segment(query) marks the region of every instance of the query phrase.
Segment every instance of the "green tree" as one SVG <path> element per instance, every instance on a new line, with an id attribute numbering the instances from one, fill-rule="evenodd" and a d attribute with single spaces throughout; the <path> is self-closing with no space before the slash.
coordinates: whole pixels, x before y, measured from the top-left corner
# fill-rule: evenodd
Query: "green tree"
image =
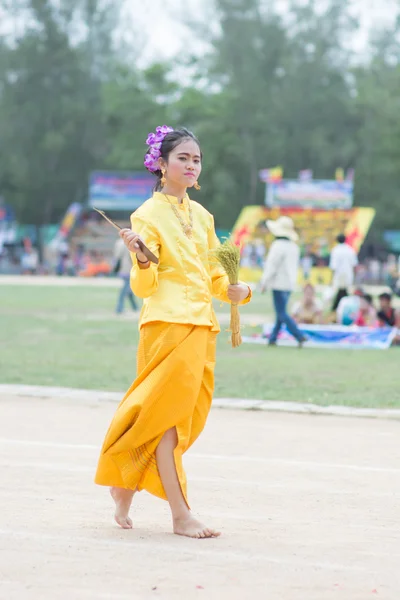
<path id="1" fill-rule="evenodd" d="M 285 20 L 270 10 L 265 10 L 265 4 L 260 0 L 215 0 L 215 6 L 220 32 L 212 37 L 212 50 L 206 58 L 199 61 L 198 70 L 203 76 L 206 67 L 208 85 L 204 94 L 195 94 L 190 88 L 183 96 L 180 105 L 188 98 L 197 98 L 199 102 L 195 112 L 196 130 L 204 134 L 207 172 L 205 187 L 213 197 L 213 208 L 218 218 L 231 225 L 244 204 L 263 203 L 265 187 L 258 179 L 259 169 L 281 164 L 288 176 L 296 176 L 301 168 L 313 168 L 317 176 L 332 176 L 338 166 L 353 166 L 356 145 L 354 139 L 358 124 L 353 108 L 348 70 L 349 54 L 345 42 L 355 26 L 345 0 L 332 0 L 322 14 L 311 0 L 306 6 L 293 3 Z"/>
<path id="2" fill-rule="evenodd" d="M 106 29 L 100 18 L 104 11 L 96 0 L 82 2 L 66 0 L 56 3 L 49 0 L 27 0 L 20 3 L 13 17 L 24 21 L 24 31 L 9 44 L 3 41 L 5 49 L 4 83 L 0 99 L 0 129 L 3 147 L 2 164 L 2 177 L 6 198 L 16 209 L 20 222 L 40 224 L 57 221 L 71 202 L 84 200 L 86 196 L 88 172 L 103 158 L 106 149 L 102 124 L 101 85 L 106 76 L 100 50 L 103 46 L 108 58 L 109 46 L 105 41 Z M 84 14 L 86 29 L 83 36 L 79 24 Z"/>
<path id="3" fill-rule="evenodd" d="M 58 219 L 71 201 L 86 199 L 88 175 L 92 169 L 143 169 L 144 139 L 157 124 L 187 125 L 199 136 L 204 154 L 201 200 L 215 214 L 217 226 L 231 227 L 244 204 L 263 203 L 265 187 L 259 180 L 259 170 L 281 164 L 287 177 L 295 177 L 300 169 L 313 168 L 316 177 L 332 177 L 337 166 L 356 168 L 356 203 L 377 207 L 376 230 L 391 226 L 400 218 L 399 188 L 400 128 L 398 123 L 399 71 L 400 46 L 398 24 L 375 38 L 371 48 L 371 58 L 355 67 L 355 57 L 349 49 L 355 25 L 346 0 L 328 0 L 323 11 L 318 0 L 292 1 L 288 13 L 279 17 L 265 0 L 213 0 L 214 14 L 197 30 L 211 42 L 205 57 L 188 57 L 186 64 L 156 63 L 139 70 L 134 46 L 123 57 L 121 42 L 117 41 L 118 12 L 112 0 L 0 0 L 15 27 L 0 38 L 0 192 L 16 207 L 20 221 L 40 224 Z M 181 81 L 182 65 L 188 78 Z"/>
<path id="4" fill-rule="evenodd" d="M 157 125 L 174 121 L 173 114 L 174 97 L 177 92 L 177 85 L 168 80 L 169 73 L 168 66 L 163 64 L 154 64 L 141 72 L 127 65 L 119 63 L 115 65 L 112 78 L 105 82 L 103 88 L 103 117 L 108 141 L 107 154 L 104 164 L 108 168 L 128 170 L 142 170 L 145 151 L 144 143 L 149 132 L 154 130 Z"/>
<path id="5" fill-rule="evenodd" d="M 281 19 L 272 13 L 262 14 L 259 0 L 216 0 L 216 18 L 219 24 L 219 34 L 212 36 L 212 49 L 206 57 L 198 62 L 198 72 L 204 77 L 205 71 L 207 82 L 202 93 L 186 90 L 179 104 L 183 115 L 189 113 L 184 107 L 186 100 L 196 101 L 196 112 L 192 116 L 192 121 L 201 138 L 205 156 L 206 177 L 203 184 L 218 225 L 231 226 L 242 206 L 262 201 L 263 187 L 258 180 L 258 172 L 260 168 L 274 164 L 281 141 L 277 131 L 275 90 L 279 77 L 279 68 L 283 61 L 287 48 L 286 33 Z"/>
<path id="6" fill-rule="evenodd" d="M 357 137 L 356 188 L 356 203 L 375 207 L 377 211 L 375 226 L 378 233 L 385 228 L 391 229 L 400 227 L 400 134 L 399 111 L 400 83 L 400 62 L 399 21 L 393 29 L 379 33 L 373 40 L 371 62 L 355 70 L 356 87 L 357 93 L 354 101 L 360 125 Z"/>
<path id="7" fill-rule="evenodd" d="M 352 55 L 345 42 L 354 34 L 355 24 L 349 12 L 347 0 L 331 0 L 324 12 L 316 11 L 316 3 L 312 0 L 307 5 L 293 6 L 289 25 L 291 33 L 288 42 L 290 48 L 283 69 L 278 90 L 277 117 L 283 142 L 282 153 L 279 159 L 290 176 L 296 176 L 299 170 L 305 168 L 313 168 L 316 177 L 332 178 L 337 167 L 354 167 L 355 152 L 356 148 L 354 138 L 359 123 L 353 109 L 348 65 L 351 63 Z"/>

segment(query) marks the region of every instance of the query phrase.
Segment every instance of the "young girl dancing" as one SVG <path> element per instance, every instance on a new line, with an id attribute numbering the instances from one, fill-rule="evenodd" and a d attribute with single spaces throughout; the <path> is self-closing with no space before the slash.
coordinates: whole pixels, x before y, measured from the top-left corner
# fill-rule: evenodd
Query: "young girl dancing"
<path id="1" fill-rule="evenodd" d="M 171 509 L 174 533 L 195 538 L 217 537 L 220 533 L 196 520 L 190 510 L 187 498 L 187 484 L 181 456 L 194 442 L 204 428 L 211 405 L 214 386 L 216 339 L 219 327 L 212 305 L 212 296 L 226 302 L 241 304 L 249 302 L 252 293 L 246 284 L 230 285 L 226 274 L 209 254 L 219 243 L 215 233 L 213 217 L 206 209 L 188 197 L 187 188 L 199 188 L 198 181 L 201 171 L 202 155 L 197 138 L 186 129 L 173 129 L 164 125 L 147 137 L 148 150 L 144 164 L 158 179 L 153 197 L 146 201 L 131 217 L 131 229 L 123 229 L 120 234 L 131 253 L 133 264 L 130 277 L 131 288 L 135 295 L 144 299 L 140 320 L 140 336 L 137 359 L 137 377 L 118 407 L 103 444 L 95 480 L 97 484 L 109 486 L 116 506 L 115 520 L 123 529 L 133 528 L 129 513 L 134 493 L 143 489 L 168 501 Z M 158 264 L 149 261 L 139 247 L 142 241 L 158 259 Z"/>

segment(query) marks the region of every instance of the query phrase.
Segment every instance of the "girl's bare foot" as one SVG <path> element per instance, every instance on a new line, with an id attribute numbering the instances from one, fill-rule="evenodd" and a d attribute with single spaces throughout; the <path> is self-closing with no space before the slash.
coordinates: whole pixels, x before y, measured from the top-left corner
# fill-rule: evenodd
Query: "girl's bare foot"
<path id="1" fill-rule="evenodd" d="M 173 519 L 173 529 L 174 533 L 178 535 L 185 536 L 193 538 L 210 538 L 219 537 L 221 533 L 213 529 L 206 527 L 191 515 L 186 516 L 188 517 L 178 518 Z"/>
<path id="2" fill-rule="evenodd" d="M 125 489 L 116 487 L 112 487 L 110 490 L 111 495 L 115 502 L 116 506 L 115 515 L 114 517 L 117 524 L 124 529 L 131 529 L 133 526 L 132 521 L 129 517 L 129 512 L 132 501 L 133 496 L 135 492 L 134 490 Z"/>

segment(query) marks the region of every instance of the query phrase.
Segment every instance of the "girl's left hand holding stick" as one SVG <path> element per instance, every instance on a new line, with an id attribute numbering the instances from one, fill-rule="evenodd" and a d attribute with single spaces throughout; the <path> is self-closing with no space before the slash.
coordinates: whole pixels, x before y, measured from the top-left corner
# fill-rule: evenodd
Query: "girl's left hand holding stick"
<path id="1" fill-rule="evenodd" d="M 144 243 L 143 239 L 136 233 L 130 229 L 125 228 L 120 230 L 119 234 L 129 251 L 136 254 L 137 260 L 141 265 L 145 266 L 149 266 L 150 262 L 140 249 L 138 241 Z"/>

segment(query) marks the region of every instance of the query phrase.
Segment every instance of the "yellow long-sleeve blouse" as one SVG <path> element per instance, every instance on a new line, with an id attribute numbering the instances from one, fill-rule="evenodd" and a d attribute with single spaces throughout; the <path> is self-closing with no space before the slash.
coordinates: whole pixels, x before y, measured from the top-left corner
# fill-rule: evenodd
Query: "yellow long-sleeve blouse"
<path id="1" fill-rule="evenodd" d="M 140 320 L 140 327 L 146 323 L 157 321 L 209 326 L 215 331 L 221 330 L 212 305 L 212 296 L 230 304 L 227 294 L 229 280 L 223 269 L 210 256 L 210 251 L 220 243 L 215 233 L 213 217 L 202 205 L 186 197 L 181 205 L 176 197 L 156 192 L 131 217 L 131 229 L 140 235 L 148 247 L 159 259 L 159 264 L 144 269 L 139 267 L 135 254 L 132 254 L 132 267 L 130 277 L 131 289 L 135 295 L 144 299 Z M 173 203 L 184 221 L 189 223 L 189 201 L 192 209 L 193 219 L 193 233 L 191 239 L 186 236 L 180 223 L 170 204 Z M 240 304 L 245 304 L 250 301 L 251 293 L 249 288 L 249 296 Z"/>

